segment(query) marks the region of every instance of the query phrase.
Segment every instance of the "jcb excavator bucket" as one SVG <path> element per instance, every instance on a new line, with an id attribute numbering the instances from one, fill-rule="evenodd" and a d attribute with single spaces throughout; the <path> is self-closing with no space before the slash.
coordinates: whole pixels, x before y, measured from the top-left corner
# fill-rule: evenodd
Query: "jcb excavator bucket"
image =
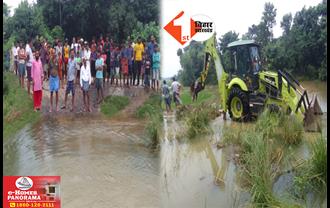
<path id="1" fill-rule="evenodd" d="M 304 122 L 304 126 L 306 131 L 314 131 L 320 132 L 321 130 L 321 120 L 320 115 L 324 114 L 323 113 L 320 106 L 316 95 L 314 95 L 305 112 Z"/>

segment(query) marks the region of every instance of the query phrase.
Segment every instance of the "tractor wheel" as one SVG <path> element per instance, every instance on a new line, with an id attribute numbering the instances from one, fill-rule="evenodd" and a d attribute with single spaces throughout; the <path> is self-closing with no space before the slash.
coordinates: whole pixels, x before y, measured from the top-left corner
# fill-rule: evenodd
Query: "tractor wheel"
<path id="1" fill-rule="evenodd" d="M 227 104 L 230 116 L 232 120 L 237 121 L 248 121 L 250 117 L 249 103 L 248 94 L 245 92 L 244 92 L 238 88 L 234 87 L 230 92 L 228 98 Z"/>

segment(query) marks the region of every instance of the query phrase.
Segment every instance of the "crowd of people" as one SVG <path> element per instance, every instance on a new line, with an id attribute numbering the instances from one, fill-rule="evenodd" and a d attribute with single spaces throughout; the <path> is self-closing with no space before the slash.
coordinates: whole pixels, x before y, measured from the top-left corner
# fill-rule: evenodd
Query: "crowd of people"
<path id="1" fill-rule="evenodd" d="M 24 88 L 26 78 L 27 92 L 29 95 L 33 94 L 34 110 L 37 111 L 41 109 L 42 99 L 42 94 L 45 89 L 43 84 L 44 80 L 49 82 L 50 100 L 50 112 L 54 111 L 53 98 L 55 94 L 55 110 L 59 112 L 59 94 L 62 88 L 65 94 L 64 103 L 61 109 L 67 108 L 67 100 L 70 93 L 72 94 L 72 99 L 71 112 L 75 107 L 75 89 L 77 84 L 83 93 L 83 111 L 91 111 L 90 98 L 90 92 L 91 87 L 95 87 L 97 92 L 97 98 L 96 102 L 99 104 L 104 100 L 103 90 L 107 83 L 109 88 L 111 85 L 122 87 L 141 86 L 152 89 L 156 91 L 160 90 L 160 54 L 159 47 L 154 36 L 150 35 L 149 40 L 145 41 L 138 37 L 135 43 L 129 40 L 121 44 L 117 44 L 110 38 L 100 36 L 98 40 L 94 38 L 89 42 L 85 41 L 79 37 L 73 37 L 71 43 L 66 38 L 63 45 L 61 39 L 56 39 L 53 45 L 49 43 L 46 39 L 40 40 L 29 40 L 24 47 L 23 42 L 17 42 L 11 49 L 12 69 L 19 78 L 20 87 Z"/>

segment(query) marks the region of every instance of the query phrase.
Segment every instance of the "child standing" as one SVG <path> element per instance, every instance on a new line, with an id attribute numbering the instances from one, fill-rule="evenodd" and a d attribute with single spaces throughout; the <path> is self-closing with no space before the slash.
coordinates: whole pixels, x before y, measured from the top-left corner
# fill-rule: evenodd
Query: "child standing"
<path id="1" fill-rule="evenodd" d="M 121 66 L 123 77 L 123 81 L 124 85 L 127 85 L 128 86 L 129 79 L 128 74 L 129 74 L 128 71 L 128 64 L 127 51 L 127 47 L 126 49 L 123 43 L 122 47 L 123 45 L 121 53 Z M 125 84 L 125 80 L 127 79 L 127 81 Z"/>
<path id="2" fill-rule="evenodd" d="M 80 74 L 81 61 L 81 57 L 80 50 L 79 51 L 80 47 L 78 45 L 78 50 L 77 50 L 75 59 L 76 65 L 76 71 L 77 69 L 76 78 L 76 83 L 79 84 Z"/>
<path id="3" fill-rule="evenodd" d="M 119 84 L 121 87 L 121 79 L 120 64 L 120 52 L 119 47 L 116 47 L 115 52 L 115 72 L 116 86 L 118 85 L 118 81 L 119 79 Z"/>
<path id="4" fill-rule="evenodd" d="M 151 63 L 150 59 L 148 55 L 147 54 L 143 64 L 144 66 L 144 83 L 145 87 L 150 88 L 150 81 L 149 79 L 151 71 Z"/>
<path id="5" fill-rule="evenodd" d="M 57 57 L 58 61 L 57 59 L 58 67 L 58 73 L 61 87 L 63 88 L 61 89 L 64 89 L 63 78 L 63 73 L 62 75 L 63 67 L 63 60 L 62 55 L 60 50 L 58 53 L 58 59 Z"/>

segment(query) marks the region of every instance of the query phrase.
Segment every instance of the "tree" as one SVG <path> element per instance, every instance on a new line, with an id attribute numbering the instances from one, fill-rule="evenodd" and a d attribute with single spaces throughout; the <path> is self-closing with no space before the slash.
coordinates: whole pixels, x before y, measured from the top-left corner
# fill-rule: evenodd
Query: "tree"
<path id="1" fill-rule="evenodd" d="M 285 14 L 282 19 L 281 26 L 281 27 L 283 30 L 283 36 L 287 35 L 289 32 L 291 28 L 292 22 L 292 15 L 290 12 L 289 14 Z"/>
<path id="2" fill-rule="evenodd" d="M 219 38 L 219 45 L 218 43 L 221 52 L 225 52 L 224 51 L 228 44 L 234 41 L 238 40 L 239 33 L 237 33 L 233 31 L 230 31 L 221 36 L 221 38 Z"/>
<path id="3" fill-rule="evenodd" d="M 268 43 L 272 41 L 273 37 L 273 28 L 276 23 L 275 16 L 276 18 L 276 12 L 277 10 L 272 3 L 267 2 L 266 4 L 265 2 L 264 8 L 263 15 L 259 24 L 257 25 L 253 24 L 252 26 L 248 28 L 248 32 L 247 33 L 243 35 L 243 39 L 252 39 L 259 43 L 263 46 L 267 46 Z"/>
<path id="4" fill-rule="evenodd" d="M 10 9 L 8 5 L 4 2 L 3 3 L 3 17 L 9 17 L 10 13 Z"/>

